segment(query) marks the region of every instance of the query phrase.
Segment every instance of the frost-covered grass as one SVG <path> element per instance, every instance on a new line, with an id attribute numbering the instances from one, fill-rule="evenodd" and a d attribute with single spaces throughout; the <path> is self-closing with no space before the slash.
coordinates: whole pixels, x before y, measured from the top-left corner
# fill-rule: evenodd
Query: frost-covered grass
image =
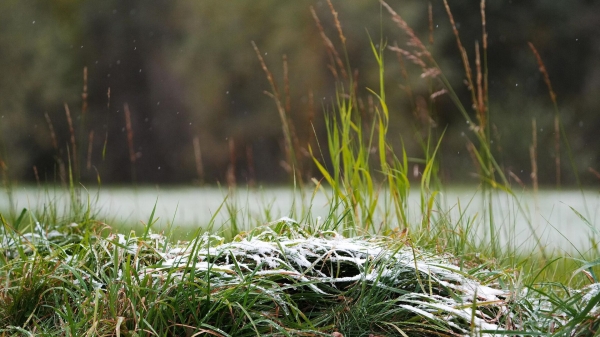
<path id="1" fill-rule="evenodd" d="M 310 336 L 329 335 L 337 331 L 346 336 L 393 335 L 423 336 L 440 335 L 492 335 L 501 331 L 549 332 L 548 327 L 559 330 L 570 322 L 558 295 L 548 296 L 538 290 L 517 287 L 512 275 L 477 265 L 462 268 L 456 265 L 456 256 L 436 255 L 415 247 L 408 238 L 365 236 L 346 238 L 331 230 L 313 230 L 290 219 L 285 218 L 238 235 L 230 242 L 209 233 L 199 234 L 189 242 L 172 242 L 165 236 L 148 232 L 141 237 L 132 232 L 126 235 L 113 232 L 106 225 L 92 222 L 72 223 L 61 226 L 31 223 L 26 232 L 17 231 L 5 222 L 0 238 L 2 243 L 0 277 L 3 287 L 0 294 L 0 331 L 6 336 L 31 335 L 141 335 L 180 336 L 203 335 L 232 336 L 299 335 Z M 579 312 L 589 303 L 598 302 L 595 286 L 572 298 L 570 305 Z"/>
<path id="2" fill-rule="evenodd" d="M 0 333 L 4 336 L 44 335 L 49 336 L 330 336 L 336 332 L 346 336 L 487 336 L 507 335 L 590 336 L 600 323 L 600 288 L 597 283 L 576 291 L 560 283 L 533 284 L 525 281 L 531 277 L 491 263 L 483 263 L 449 254 L 439 254 L 417 247 L 408 235 L 368 235 L 345 237 L 323 224 L 319 228 L 283 218 L 237 235 L 231 240 L 201 231 L 186 242 L 172 240 L 147 228 L 143 235 L 118 233 L 106 225 L 89 219 L 60 224 L 41 224 L 28 214 L 18 231 L 4 220 L 0 236 Z"/>

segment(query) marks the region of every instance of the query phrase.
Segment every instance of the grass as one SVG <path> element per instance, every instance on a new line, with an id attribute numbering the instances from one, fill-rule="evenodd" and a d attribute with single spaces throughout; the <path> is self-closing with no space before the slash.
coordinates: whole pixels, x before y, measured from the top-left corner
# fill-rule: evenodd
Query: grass
<path id="1" fill-rule="evenodd" d="M 517 335 L 549 335 L 571 335 L 575 331 L 595 328 L 595 306 L 600 299 L 596 285 L 576 290 L 557 280 L 539 281 L 541 270 L 519 270 L 468 252 L 442 249 L 440 238 L 435 243 L 406 232 L 394 232 L 389 235 L 365 235 L 346 238 L 335 231 L 343 219 L 332 212 L 328 218 L 301 224 L 288 218 L 277 220 L 227 239 L 200 229 L 185 243 L 152 231 L 153 215 L 142 231 L 122 234 L 82 213 L 80 219 L 59 219 L 60 225 L 41 225 L 40 218 L 27 210 L 11 225 L 3 218 L 1 269 L 3 273 L 0 320 L 7 325 L 0 330 L 6 336 L 35 335 L 57 336 L 68 335 L 149 335 L 172 336 L 210 335 L 225 336 L 328 336 L 335 332 L 348 336 L 422 336 L 479 335 L 487 333 Z M 441 230 L 450 230 L 449 225 L 435 223 L 433 235 L 450 238 Z M 453 234 L 454 238 L 472 246 L 469 236 Z M 446 247 L 459 248 L 459 242 L 447 242 Z"/>
<path id="2" fill-rule="evenodd" d="M 581 221 L 589 225 L 591 249 L 582 251 L 573 246 L 574 257 L 560 256 L 546 248 L 493 152 L 488 104 L 485 20 L 485 2 L 481 1 L 483 35 L 481 48 L 477 44 L 474 73 L 454 23 L 449 5 L 444 1 L 463 61 L 471 102 L 463 104 L 425 45 L 397 12 L 383 1 L 381 7 L 407 36 L 407 47 L 388 46 L 383 38 L 370 44 L 379 77 L 378 87 L 360 91 L 350 64 L 338 13 L 329 2 L 341 52 L 327 36 L 316 13 L 312 11 L 330 59 L 337 91 L 326 111 L 327 138 L 312 141 L 305 152 L 296 136 L 288 105 L 287 65 L 284 57 L 284 88 L 281 92 L 257 45 L 253 45 L 270 85 L 282 126 L 289 170 L 295 197 L 287 218 L 274 219 L 276 212 L 267 201 L 260 210 L 249 210 L 249 200 L 240 200 L 231 186 L 211 220 L 184 240 L 177 240 L 172 228 L 157 233 L 156 204 L 141 228 L 124 233 L 99 220 L 93 194 L 79 187 L 80 155 L 77 150 L 74 126 L 70 124 L 71 142 L 67 166 L 61 165 L 69 203 L 61 210 L 53 187 L 46 187 L 44 208 L 15 210 L 0 214 L 0 336 L 481 336 L 502 335 L 535 336 L 595 336 L 600 326 L 600 289 L 597 277 L 600 256 L 595 242 L 597 230 L 582 214 Z M 477 171 L 484 212 L 478 219 L 467 215 L 468 204 L 448 205 L 441 196 L 446 188 L 439 173 L 445 162 L 438 151 L 446 133 L 435 128 L 435 98 L 447 94 L 471 128 L 469 147 Z M 409 154 L 405 147 L 395 148 L 388 130 L 393 115 L 386 99 L 386 55 L 397 56 L 404 74 L 409 63 L 420 69 L 430 89 L 425 117 L 416 122 L 421 154 Z M 514 228 L 502 228 L 495 221 L 494 197 L 508 197 L 529 226 L 535 248 L 525 251 L 514 245 L 502 246 L 499 237 L 503 229 L 514 235 Z M 556 151 L 569 147 L 548 75 L 542 69 L 555 109 Z M 324 194 L 330 209 L 324 218 L 313 216 L 315 195 Z M 308 153 L 323 180 L 308 180 L 303 176 L 307 164 L 301 154 Z M 418 185 L 418 209 L 407 201 Z M 417 183 L 409 178 L 415 163 L 420 169 Z M 536 60 L 544 70 L 542 59 L 531 44 Z M 128 125 L 128 145 L 132 148 L 133 132 Z M 12 197 L 10 179 L 4 179 L 8 195 Z M 132 178 L 135 182 L 135 160 L 132 156 Z M 218 222 L 218 215 L 226 215 L 223 223 Z M 451 208 L 458 208 L 457 217 L 452 215 Z"/>

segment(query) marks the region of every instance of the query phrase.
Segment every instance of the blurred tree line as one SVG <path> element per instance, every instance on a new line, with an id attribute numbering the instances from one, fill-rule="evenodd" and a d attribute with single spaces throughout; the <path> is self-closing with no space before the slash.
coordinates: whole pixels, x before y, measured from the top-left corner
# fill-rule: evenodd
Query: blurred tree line
<path id="1" fill-rule="evenodd" d="M 227 181 L 228 172 L 240 182 L 253 180 L 275 183 L 288 179 L 281 124 L 273 101 L 263 92 L 270 87 L 250 42 L 254 41 L 282 89 L 289 84 L 290 115 L 302 148 L 317 138 L 324 144 L 324 112 L 335 97 L 335 85 L 328 65 L 329 59 L 309 8 L 313 7 L 332 42 L 341 48 L 327 1 L 236 0 L 166 1 L 7 0 L 0 2 L 0 153 L 11 178 L 28 181 L 61 179 L 70 158 L 82 180 L 94 181 L 99 174 L 103 182 L 182 183 Z M 532 42 L 543 57 L 558 98 L 560 111 L 579 173 L 585 181 L 598 181 L 589 168 L 600 170 L 600 116 L 597 112 L 600 107 L 600 27 L 600 3 L 589 0 L 491 1 L 487 4 L 488 52 L 491 118 L 498 155 L 505 168 L 527 183 L 531 169 L 528 146 L 532 143 L 531 118 L 537 119 L 539 181 L 554 184 L 553 110 L 546 86 L 527 42 Z M 378 88 L 378 74 L 369 39 L 404 44 L 406 39 L 377 1 L 337 1 L 333 1 L 343 26 L 351 67 L 357 70 L 361 95 L 367 97 L 366 87 Z M 474 169 L 466 147 L 467 126 L 448 98 L 441 98 L 436 105 L 436 125 L 440 132 L 447 127 L 442 150 L 446 179 L 452 182 L 468 182 Z M 417 142 L 411 141 L 418 128 L 409 105 L 397 60 L 392 52 L 386 52 L 388 99 L 392 108 L 392 134 L 402 135 L 409 152 L 417 158 L 422 153 Z M 433 38 L 431 50 L 455 88 L 468 100 L 462 65 L 442 1 L 432 0 Z M 479 1 L 449 1 L 469 57 L 474 58 L 474 41 L 482 39 Z M 430 27 L 428 2 L 417 0 L 389 0 L 391 4 L 409 23 L 426 42 Z M 415 71 L 413 84 L 416 97 L 429 95 L 426 84 Z M 563 145 L 563 182 L 575 182 Z M 284 81 L 283 55 L 287 60 L 289 79 Z M 72 120 L 69 126 L 66 107 Z"/>

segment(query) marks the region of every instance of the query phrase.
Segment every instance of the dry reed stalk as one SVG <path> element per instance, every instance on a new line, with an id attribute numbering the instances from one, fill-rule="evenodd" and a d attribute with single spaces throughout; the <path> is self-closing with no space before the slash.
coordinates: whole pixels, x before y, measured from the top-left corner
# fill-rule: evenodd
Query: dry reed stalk
<path id="1" fill-rule="evenodd" d="M 345 46 L 346 42 L 346 37 L 344 36 L 340 21 L 339 21 L 338 17 L 338 13 L 333 6 L 331 1 L 327 0 L 330 10 L 334 18 L 334 23 L 338 32 L 341 43 Z"/>
<path id="2" fill-rule="evenodd" d="M 426 132 L 429 128 L 437 126 L 435 122 L 431 116 L 429 106 L 427 101 L 424 97 L 419 95 L 415 99 L 415 105 L 416 105 L 414 113 L 416 119 L 419 123 L 421 127 L 421 131 Z"/>
<path id="3" fill-rule="evenodd" d="M 447 0 L 444 0 L 444 5 L 450 21 L 457 44 L 465 70 L 465 73 L 467 78 L 468 88 L 472 94 L 473 105 L 477 107 L 477 103 L 474 91 L 473 82 L 472 71 L 469 62 L 467 53 L 461 42 L 458 30 L 453 16 L 450 8 L 448 4 Z"/>
<path id="4" fill-rule="evenodd" d="M 74 169 L 75 175 L 76 176 L 78 176 L 78 171 L 77 154 L 76 143 L 75 132 L 70 112 L 70 110 L 67 103 L 64 103 L 65 112 L 68 124 L 70 136 L 71 149 L 72 155 L 72 164 Z"/>
<path id="5" fill-rule="evenodd" d="M 83 81 L 82 102 L 82 116 L 86 116 L 85 115 L 88 109 L 88 71 L 87 67 L 83 67 Z"/>
<path id="6" fill-rule="evenodd" d="M 557 104 L 556 95 L 554 91 L 553 90 L 549 76 L 549 75 L 543 62 L 540 55 L 534 45 L 530 42 L 528 42 L 528 44 L 532 51 L 537 61 L 540 73 L 543 75 L 545 83 L 546 83 L 552 103 L 556 105 Z"/>
<path id="7" fill-rule="evenodd" d="M 82 147 L 84 143 L 86 125 L 86 117 L 88 109 L 88 68 L 84 66 L 83 71 L 83 84 L 81 98 L 82 96 L 82 103 L 80 125 L 79 141 Z M 86 165 L 87 170 L 91 170 L 91 155 L 93 135 L 93 130 L 92 133 L 88 146 L 87 162 Z M 81 153 L 82 157 L 85 154 Z M 83 161 L 81 164 L 83 165 Z"/>
<path id="8" fill-rule="evenodd" d="M 428 4 L 428 9 L 429 29 L 429 44 L 432 45 L 434 44 L 433 25 L 433 10 L 431 1 L 429 1 Z"/>
<path id="9" fill-rule="evenodd" d="M 538 189 L 538 177 L 537 154 L 537 130 L 536 121 L 534 117 L 532 120 L 532 144 L 530 147 L 530 154 L 532 171 L 531 174 L 532 181 L 534 194 L 537 195 Z"/>
<path id="10" fill-rule="evenodd" d="M 291 174 L 293 171 L 293 167 L 294 166 L 290 165 L 289 158 L 291 158 L 291 154 L 289 149 L 286 145 L 284 140 L 280 140 L 280 147 L 283 151 L 285 155 L 286 160 L 281 160 L 279 164 L 286 172 L 286 173 Z"/>
<path id="11" fill-rule="evenodd" d="M 364 101 L 362 97 L 358 97 L 357 100 L 357 106 L 356 104 L 357 109 L 360 114 L 361 118 L 361 119 L 366 130 L 366 126 L 365 122 L 367 119 L 367 114 L 366 107 Z"/>
<path id="12" fill-rule="evenodd" d="M 131 120 L 131 113 L 129 107 L 126 102 L 124 105 L 124 110 L 126 126 L 127 138 L 129 153 L 129 157 L 131 165 L 132 177 L 135 183 L 136 177 L 135 167 L 136 155 L 134 150 L 133 139 L 133 132 Z"/>
<path id="13" fill-rule="evenodd" d="M 105 119 L 108 125 L 108 120 L 110 113 L 110 105 L 111 91 L 110 87 L 108 87 L 107 92 L 107 113 Z M 103 143 L 102 154 L 102 161 L 106 160 L 105 159 L 107 146 L 108 140 L 108 131 L 105 131 L 105 138 Z"/>
<path id="14" fill-rule="evenodd" d="M 560 123 L 558 114 L 556 114 L 554 120 L 554 126 L 555 158 L 555 162 L 556 180 L 557 188 L 561 188 L 561 167 L 560 144 Z"/>
<path id="15" fill-rule="evenodd" d="M 287 130 L 289 130 L 287 123 L 287 119 L 284 106 L 283 106 L 279 97 L 279 92 L 273 76 L 266 64 L 256 44 L 252 41 L 252 45 L 255 51 L 260 63 L 262 68 L 266 75 L 268 81 L 271 86 L 273 93 L 265 92 L 265 93 L 275 100 L 278 112 L 282 123 L 284 134 L 287 134 Z"/>
<path id="16" fill-rule="evenodd" d="M 283 105 L 281 101 L 279 92 L 273 76 L 266 64 L 256 44 L 252 40 L 252 45 L 260 62 L 261 66 L 267 77 L 267 79 L 271 86 L 272 92 L 264 92 L 275 101 L 282 125 L 282 129 L 285 140 L 285 149 L 287 161 L 287 165 L 296 169 L 297 169 L 295 161 L 297 160 L 294 155 L 294 144 L 298 143 L 297 139 L 292 131 L 293 130 Z"/>
<path id="17" fill-rule="evenodd" d="M 8 168 L 4 161 L 0 157 L 0 169 L 2 172 L 2 178 L 3 184 L 5 188 L 8 188 L 10 181 L 8 178 Z"/>
<path id="18" fill-rule="evenodd" d="M 335 67 L 336 63 L 343 78 L 344 79 L 348 80 L 348 75 L 346 71 L 342 60 L 339 54 L 330 39 L 326 35 L 318 17 L 313 7 L 311 5 L 310 10 L 324 44 L 332 62 L 329 67 L 335 79 L 339 80 L 338 73 Z"/>
<path id="19" fill-rule="evenodd" d="M 62 184 L 66 187 L 67 181 L 67 173 L 66 166 L 64 162 L 61 158 L 57 157 L 57 160 L 59 168 L 59 176 Z"/>
<path id="20" fill-rule="evenodd" d="M 479 45 L 476 41 L 475 46 L 476 59 L 475 57 L 476 64 L 477 84 L 477 103 L 476 107 L 478 120 L 480 125 L 479 131 L 483 134 L 485 127 L 487 123 L 486 118 L 486 107 L 484 101 L 484 93 L 482 84 L 483 80 L 483 75 L 481 65 L 481 58 Z"/>
<path id="21" fill-rule="evenodd" d="M 400 71 L 402 78 L 408 83 L 400 88 L 405 91 L 409 97 L 410 98 L 412 99 L 413 95 L 412 90 L 412 86 L 410 85 L 410 81 L 407 70 L 403 55 L 400 51 L 399 53 L 400 47 L 399 49 L 396 42 L 394 48 L 396 48 L 396 54 L 400 68 Z M 391 47 L 390 50 L 392 50 Z"/>
<path id="22" fill-rule="evenodd" d="M 39 188 L 41 187 L 41 183 L 40 178 L 38 172 L 37 166 L 35 165 L 33 165 L 33 168 L 34 176 L 36 180 L 38 187 Z"/>
<path id="23" fill-rule="evenodd" d="M 397 24 L 400 29 L 401 29 L 408 35 L 409 39 L 408 45 L 416 48 L 418 51 L 416 55 L 420 58 L 424 55 L 428 61 L 432 64 L 436 64 L 431 54 L 422 42 L 416 35 L 414 31 L 399 14 L 394 11 L 384 0 L 380 0 L 380 2 L 388 11 L 392 16 L 393 21 Z"/>
<path id="24" fill-rule="evenodd" d="M 532 169 L 531 175 L 533 188 L 533 194 L 535 211 L 534 214 L 534 225 L 537 227 L 539 223 L 539 207 L 538 192 L 539 188 L 538 181 L 538 176 L 537 153 L 537 127 L 536 120 L 534 117 L 532 120 L 532 144 L 530 148 L 531 165 Z"/>
<path id="25" fill-rule="evenodd" d="M 513 172 L 510 169 L 508 172 L 509 176 L 513 178 L 520 186 L 521 188 L 525 188 L 526 187 L 522 180 Z"/>
<path id="26" fill-rule="evenodd" d="M 300 160 L 298 156 L 300 148 L 300 144 L 293 121 L 290 116 L 291 114 L 291 98 L 289 80 L 289 71 L 287 59 L 287 55 L 283 55 L 284 81 L 284 88 L 286 116 L 289 127 L 289 133 L 292 139 L 294 160 L 298 177 L 302 177 L 301 168 L 301 164 Z"/>
<path id="27" fill-rule="evenodd" d="M 478 172 L 479 175 L 483 174 L 482 173 L 482 169 L 479 161 L 477 157 L 477 150 L 475 146 L 472 141 L 468 140 L 467 144 L 466 146 L 471 159 Z"/>
<path id="28" fill-rule="evenodd" d="M 131 113 L 129 107 L 127 103 L 125 103 L 124 106 L 124 110 L 126 126 L 127 137 L 129 154 L 129 158 L 132 165 L 135 164 L 136 158 L 133 142 L 133 132 L 131 118 Z"/>
<path id="29" fill-rule="evenodd" d="M 481 0 L 480 7 L 482 22 L 482 29 L 483 45 L 483 49 L 487 51 L 487 40 L 486 21 L 486 17 L 485 10 L 486 2 L 485 0 Z"/>
<path id="30" fill-rule="evenodd" d="M 253 151 L 252 146 L 247 145 L 246 148 L 246 156 L 248 171 L 248 185 L 251 187 L 255 187 L 256 185 L 255 165 L 254 164 Z"/>
<path id="31" fill-rule="evenodd" d="M 493 143 L 495 143 L 499 158 L 501 158 L 503 154 L 503 149 L 501 145 L 502 144 L 501 137 L 500 133 L 496 124 L 492 123 L 491 126 L 491 133 L 490 138 L 493 137 L 494 139 Z M 490 148 L 491 146 L 491 141 L 490 143 Z M 503 165 L 502 163 L 502 167 L 504 167 Z"/>
<path id="32" fill-rule="evenodd" d="M 291 110 L 291 99 L 289 81 L 289 71 L 288 66 L 287 55 L 284 54 L 282 58 L 283 64 L 284 86 L 285 106 L 285 110 L 289 116 Z"/>
<path id="33" fill-rule="evenodd" d="M 203 166 L 201 150 L 199 137 L 195 136 L 193 140 L 193 146 L 194 150 L 195 160 L 196 169 L 200 185 L 204 184 L 204 170 Z"/>
<path id="34" fill-rule="evenodd" d="M 235 144 L 233 138 L 229 138 L 228 143 L 230 161 L 228 167 L 226 177 L 227 184 L 230 189 L 234 189 L 236 185 L 236 181 L 235 170 L 236 165 Z"/>
<path id="35" fill-rule="evenodd" d="M 291 129 L 291 135 L 294 135 L 293 128 L 293 123 L 289 117 L 291 113 L 291 97 L 290 90 L 289 71 L 287 55 L 285 53 L 282 57 L 283 70 L 284 94 L 286 118 Z"/>
<path id="36" fill-rule="evenodd" d="M 481 9 L 482 27 L 482 41 L 484 54 L 487 55 L 488 44 L 487 39 L 488 39 L 486 19 L 485 9 L 486 7 L 486 0 L 481 0 L 480 9 Z M 487 66 L 486 66 L 484 78 L 484 89 L 483 87 L 485 100 L 486 106 L 488 101 L 489 88 L 487 72 Z M 483 61 L 486 62 L 486 56 Z"/>
<path id="37" fill-rule="evenodd" d="M 54 149 L 58 151 L 58 145 L 56 136 L 53 125 L 49 116 L 48 113 L 44 113 L 45 118 L 49 128 L 51 139 L 52 145 Z"/>
<path id="38" fill-rule="evenodd" d="M 441 89 L 435 92 L 430 95 L 430 99 L 434 100 L 438 97 L 448 93 L 448 90 L 444 88 L 445 89 Z"/>
<path id="39" fill-rule="evenodd" d="M 405 56 L 401 49 L 398 46 L 396 42 L 393 47 L 387 48 L 395 52 L 400 68 L 400 72 L 402 77 L 406 84 L 404 85 L 400 85 L 401 90 L 405 91 L 409 100 L 411 107 L 412 112 L 414 117 L 417 118 L 418 114 L 413 91 L 412 87 L 404 59 Z M 436 98 L 432 94 L 432 99 Z"/>
<path id="40" fill-rule="evenodd" d="M 556 179 L 556 184 L 559 189 L 561 185 L 561 174 L 560 137 L 560 120 L 557 109 L 555 113 L 554 124 L 555 161 Z M 551 100 L 555 108 L 557 107 L 557 99 L 550 80 L 549 75 L 540 55 L 534 45 L 529 41 L 528 44 L 534 55 L 536 59 L 540 72 L 543 76 L 545 84 L 546 83 Z"/>
<path id="41" fill-rule="evenodd" d="M 593 174 L 596 178 L 600 179 L 600 172 L 597 171 L 591 167 L 588 167 L 588 171 Z"/>
<path id="42" fill-rule="evenodd" d="M 94 131 L 95 130 L 91 130 L 89 134 L 88 141 L 88 147 L 87 160 L 87 164 L 86 166 L 87 170 L 90 170 L 92 166 L 91 163 L 92 153 L 93 149 Z"/>
<path id="43" fill-rule="evenodd" d="M 400 58 L 405 57 L 405 58 L 421 68 L 424 72 L 428 69 L 426 64 L 425 63 L 421 58 L 407 50 L 400 48 L 396 45 L 394 46 L 389 46 L 388 49 L 396 53 L 398 58 Z"/>

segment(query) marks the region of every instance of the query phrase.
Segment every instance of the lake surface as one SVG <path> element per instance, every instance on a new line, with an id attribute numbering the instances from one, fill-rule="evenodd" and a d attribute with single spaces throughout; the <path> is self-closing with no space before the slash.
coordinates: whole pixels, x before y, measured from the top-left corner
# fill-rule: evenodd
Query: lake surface
<path id="1" fill-rule="evenodd" d="M 494 207 L 493 217 L 502 244 L 531 249 L 535 245 L 534 232 L 549 249 L 569 251 L 590 248 L 594 239 L 593 232 L 599 228 L 600 192 L 588 190 L 584 192 L 578 191 L 540 191 L 536 197 L 527 192 L 518 193 L 516 197 L 500 193 L 493 199 Z M 227 194 L 227 189 L 207 188 L 103 188 L 99 191 L 89 190 L 90 200 L 96 205 L 94 209 L 99 210 L 101 219 L 110 224 L 116 222 L 134 225 L 147 221 L 156 202 L 156 217 L 161 218 L 155 228 L 164 228 L 169 223 L 186 231 L 206 226 L 214 215 L 216 228 L 226 226 L 231 217 L 225 206 L 215 215 Z M 270 188 L 254 190 L 238 189 L 227 201 L 235 205 L 235 213 L 240 223 L 255 226 L 257 219 L 264 221 L 290 215 L 290 210 L 295 206 L 299 214 L 303 197 L 287 188 Z M 476 233 L 483 241 L 487 238 L 489 226 L 489 214 L 485 213 L 480 192 L 473 188 L 450 188 L 438 196 L 442 211 L 454 221 L 461 219 L 464 225 L 470 219 L 477 229 Z M 68 195 L 51 192 L 49 197 L 33 186 L 14 189 L 13 196 L 17 209 L 25 208 L 34 209 L 52 200 L 61 208 L 68 204 Z M 329 212 L 327 197 L 321 192 L 314 196 L 311 209 L 313 217 L 326 217 Z M 415 224 L 420 222 L 420 199 L 418 190 L 412 190 L 409 199 L 409 217 Z M 0 194 L 0 210 L 8 210 L 10 200 L 3 190 Z M 309 194 L 304 201 L 306 206 L 311 198 Z M 459 214 L 459 203 L 463 213 L 462 219 Z M 590 224 L 580 218 L 578 211 Z"/>

